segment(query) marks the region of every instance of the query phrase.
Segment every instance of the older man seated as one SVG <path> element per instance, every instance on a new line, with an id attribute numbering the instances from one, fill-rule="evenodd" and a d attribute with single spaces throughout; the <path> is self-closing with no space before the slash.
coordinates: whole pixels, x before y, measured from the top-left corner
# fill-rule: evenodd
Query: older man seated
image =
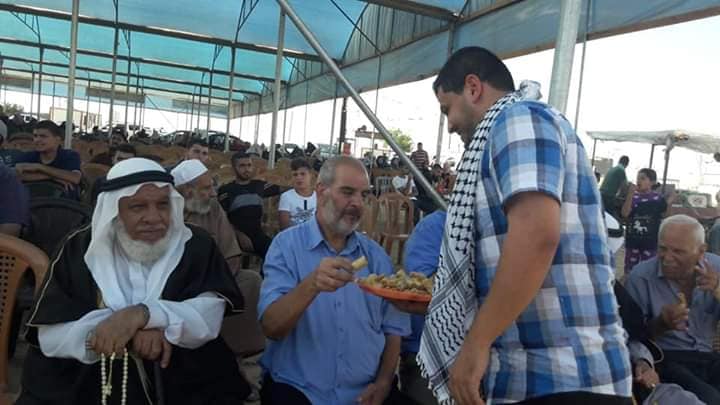
<path id="1" fill-rule="evenodd" d="M 209 232 L 220 249 L 222 255 L 228 262 L 231 272 L 235 272 L 240 266 L 239 257 L 242 253 L 236 238 L 234 229 L 227 218 L 225 212 L 216 199 L 217 195 L 213 186 L 212 175 L 200 160 L 194 159 L 181 161 L 171 172 L 178 191 L 185 199 L 185 206 L 184 217 L 186 222 L 197 225 Z"/>
<path id="2" fill-rule="evenodd" d="M 183 198 L 172 188 L 172 178 L 157 163 L 144 159 L 134 158 L 119 163 L 110 170 L 94 212 L 91 226 L 80 229 L 69 235 L 53 261 L 29 320 L 31 347 L 26 357 L 19 405 L 40 404 L 157 403 L 197 405 L 239 403 L 249 394 L 249 388 L 240 375 L 233 355 L 218 335 L 225 310 L 238 311 L 242 309 L 242 298 L 215 243 L 206 231 L 183 224 Z"/>
<path id="3" fill-rule="evenodd" d="M 355 231 L 363 214 L 363 199 L 369 191 L 368 175 L 361 162 L 353 158 L 343 156 L 330 159 L 321 167 L 316 188 L 318 204 L 315 218 L 280 233 L 273 241 L 264 264 L 265 277 L 262 288 L 259 309 L 263 330 L 271 340 L 261 360 L 265 373 L 262 395 L 263 405 L 308 404 L 382 404 L 391 392 L 401 344 L 401 336 L 409 334 L 410 326 L 409 318 L 378 297 L 364 293 L 353 281 L 354 277 L 365 277 L 371 274 L 391 274 L 393 270 L 390 259 L 379 245 Z M 364 255 L 370 264 L 356 271 L 350 263 Z"/>
<path id="4" fill-rule="evenodd" d="M 712 342 L 720 315 L 720 257 L 706 252 L 705 235 L 702 225 L 696 219 L 683 215 L 674 215 L 661 222 L 657 257 L 636 265 L 625 284 L 628 292 L 639 305 L 648 321 L 650 335 L 664 352 L 664 359 L 660 364 L 660 376 L 664 381 L 675 383 L 694 393 L 706 404 L 720 405 L 720 354 L 713 353 Z"/>

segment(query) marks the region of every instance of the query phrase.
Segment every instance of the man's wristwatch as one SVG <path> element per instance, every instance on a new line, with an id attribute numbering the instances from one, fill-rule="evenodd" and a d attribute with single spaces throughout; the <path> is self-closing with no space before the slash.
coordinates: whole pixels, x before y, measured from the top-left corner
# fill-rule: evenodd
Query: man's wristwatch
<path id="1" fill-rule="evenodd" d="M 140 303 L 136 305 L 143 311 L 144 322 L 143 320 L 143 327 L 145 327 L 148 323 L 150 319 L 150 312 L 148 307 L 144 303 Z"/>

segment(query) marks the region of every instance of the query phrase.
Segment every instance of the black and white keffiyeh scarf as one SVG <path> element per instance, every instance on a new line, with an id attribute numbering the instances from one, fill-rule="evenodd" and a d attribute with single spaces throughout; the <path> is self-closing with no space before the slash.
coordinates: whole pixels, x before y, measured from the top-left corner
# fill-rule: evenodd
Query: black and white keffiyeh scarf
<path id="1" fill-rule="evenodd" d="M 463 154 L 458 170 L 455 186 L 449 204 L 438 268 L 435 278 L 433 294 L 421 340 L 420 350 L 417 359 L 424 377 L 428 378 L 430 387 L 438 401 L 443 405 L 455 403 L 450 396 L 448 384 L 450 367 L 453 363 L 476 314 L 478 303 L 475 290 L 475 202 L 480 180 L 479 174 L 483 153 L 488 135 L 500 113 L 506 108 L 519 101 L 540 99 L 539 86 L 536 82 L 524 81 L 518 90 L 502 97 L 488 110 L 483 119 L 476 127 L 473 137 Z"/>

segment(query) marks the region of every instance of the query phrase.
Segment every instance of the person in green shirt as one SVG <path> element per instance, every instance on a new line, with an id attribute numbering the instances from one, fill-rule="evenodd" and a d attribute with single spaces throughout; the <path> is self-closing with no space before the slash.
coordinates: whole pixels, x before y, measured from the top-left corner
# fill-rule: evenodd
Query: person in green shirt
<path id="1" fill-rule="evenodd" d="M 629 160 L 628 156 L 621 156 L 618 165 L 610 169 L 605 176 L 600 187 L 600 192 L 605 210 L 617 218 L 619 218 L 620 203 L 616 200 L 616 196 L 619 190 L 626 184 L 627 180 L 625 170 L 629 164 Z"/>

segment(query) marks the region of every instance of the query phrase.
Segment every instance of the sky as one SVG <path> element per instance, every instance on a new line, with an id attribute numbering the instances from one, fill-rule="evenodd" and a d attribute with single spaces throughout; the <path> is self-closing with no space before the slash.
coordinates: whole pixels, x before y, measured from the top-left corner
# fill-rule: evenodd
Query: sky
<path id="1" fill-rule="evenodd" d="M 596 40 L 587 42 L 578 125 L 578 132 L 590 156 L 593 143 L 583 132 L 601 130 L 649 130 L 682 129 L 720 135 L 720 16 Z M 387 128 L 399 129 L 411 136 L 415 142 L 422 142 L 434 156 L 438 136 L 439 108 L 431 88 L 433 78 L 380 90 L 377 107 L 378 115 Z M 672 150 L 668 178 L 683 188 L 715 194 L 720 187 L 720 165 L 709 156 L 677 148 Z M 310 141 L 316 143 L 329 143 L 331 129 L 332 101 L 291 108 L 287 116 L 285 141 L 300 144 Z M 516 82 L 526 79 L 535 80 L 541 84 L 545 101 L 548 93 L 554 52 L 550 50 L 506 60 Z M 596 157 L 615 159 L 624 153 L 630 157 L 629 177 L 648 165 L 650 146 L 630 143 L 597 142 Z M 170 130 L 187 128 L 187 115 L 148 110 L 145 125 Z M 571 87 L 566 115 L 572 124 L 575 120 L 583 44 L 577 44 Z M 231 133 L 251 141 L 254 134 L 255 117 L 231 121 Z M 362 126 L 373 127 L 350 99 L 348 103 L 348 134 Z M 459 157 L 462 151 L 458 135 L 449 136 L 444 128 L 441 157 Z M 270 143 L 271 123 L 270 113 L 260 118 L 259 142 Z M 2 99 L 29 106 L 29 96 L 9 91 Z M 653 167 L 661 177 L 663 147 L 657 147 Z M 225 131 L 225 119 L 211 119 L 211 129 Z M 375 92 L 361 94 L 370 107 L 375 108 Z M 340 101 L 333 135 L 338 137 Z M 370 148 L 370 141 L 364 141 L 358 149 Z M 101 107 L 102 115 L 107 118 L 107 104 Z M 91 101 L 90 110 L 97 111 L 98 105 Z M 48 106 L 51 100 L 43 98 L 43 105 Z M 115 112 L 123 117 L 125 111 L 121 109 Z M 80 101 L 78 108 L 84 108 L 84 101 Z M 205 128 L 206 124 L 203 118 L 200 127 Z M 280 128 L 284 127 L 281 113 Z"/>

